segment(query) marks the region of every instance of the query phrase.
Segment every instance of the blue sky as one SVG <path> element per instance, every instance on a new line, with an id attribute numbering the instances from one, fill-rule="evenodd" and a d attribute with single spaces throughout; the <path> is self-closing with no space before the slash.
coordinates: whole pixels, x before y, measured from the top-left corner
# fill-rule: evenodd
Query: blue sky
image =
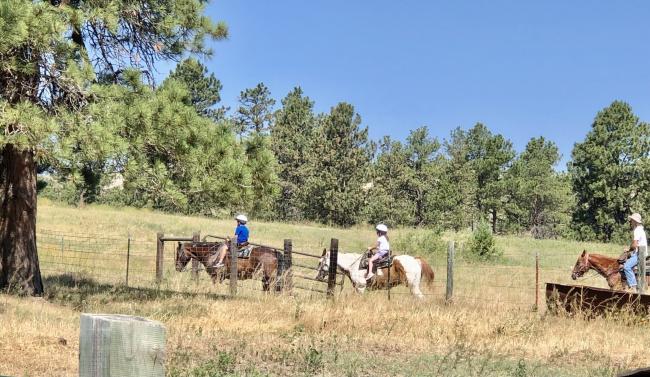
<path id="1" fill-rule="evenodd" d="M 443 139 L 455 127 L 469 128 L 479 121 L 511 140 L 520 152 L 530 138 L 542 135 L 557 143 L 564 157 L 562 165 L 568 160 L 574 143 L 583 140 L 597 112 L 617 99 L 629 102 L 640 119 L 650 121 L 650 1 L 374 1 L 222 0 L 211 2 L 206 11 L 213 19 L 225 21 L 231 30 L 229 40 L 212 43 L 214 55 L 204 62 L 223 83 L 222 103 L 234 107 L 240 90 L 264 82 L 278 101 L 298 84 L 315 101 L 317 111 L 327 111 L 340 100 L 353 104 L 375 140 L 386 134 L 403 140 L 410 130 L 426 124 L 434 136 Z"/>

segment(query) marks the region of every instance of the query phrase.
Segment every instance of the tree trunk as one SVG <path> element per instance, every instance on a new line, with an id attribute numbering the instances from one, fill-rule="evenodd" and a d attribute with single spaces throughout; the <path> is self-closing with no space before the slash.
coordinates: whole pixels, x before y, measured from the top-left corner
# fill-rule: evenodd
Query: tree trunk
<path id="1" fill-rule="evenodd" d="M 33 150 L 20 150 L 9 143 L 2 152 L 2 162 L 0 166 L 0 173 L 4 178 L 0 208 L 0 289 L 19 290 L 26 294 L 39 295 L 43 294 L 43 288 L 36 245 L 36 207 L 37 203 L 36 188 L 36 167 Z"/>
<path id="2" fill-rule="evenodd" d="M 496 209 L 492 209 L 492 230 L 493 234 L 496 234 L 497 216 L 497 211 Z"/>

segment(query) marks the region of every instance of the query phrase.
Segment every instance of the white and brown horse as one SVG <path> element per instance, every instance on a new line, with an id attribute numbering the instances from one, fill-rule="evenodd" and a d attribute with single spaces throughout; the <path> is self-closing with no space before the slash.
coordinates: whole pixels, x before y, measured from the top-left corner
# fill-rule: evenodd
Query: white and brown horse
<path id="1" fill-rule="evenodd" d="M 388 280 L 388 273 L 387 269 L 378 269 L 376 275 L 370 279 L 364 278 L 368 269 L 360 269 L 359 266 L 362 258 L 362 254 L 352 253 L 339 253 L 337 259 L 337 264 L 338 270 L 344 273 L 350 280 L 353 286 L 358 293 L 363 293 L 366 288 L 371 289 L 383 289 L 399 285 L 405 285 L 409 287 L 412 294 L 420 298 L 424 297 L 420 287 L 422 279 L 426 280 L 428 285 L 432 284 L 434 279 L 434 273 L 431 267 L 423 258 L 406 255 L 395 256 L 392 264 L 390 268 L 390 283 Z M 330 255 L 328 251 L 324 251 L 322 256 L 319 261 L 317 279 L 323 281 L 328 275 Z"/>

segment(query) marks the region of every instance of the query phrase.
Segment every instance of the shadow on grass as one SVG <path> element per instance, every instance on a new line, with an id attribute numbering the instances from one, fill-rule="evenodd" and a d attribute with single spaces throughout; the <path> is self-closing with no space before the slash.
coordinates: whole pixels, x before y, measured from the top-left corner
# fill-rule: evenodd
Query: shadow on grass
<path id="1" fill-rule="evenodd" d="M 98 282 L 90 278 L 68 274 L 47 276 L 43 281 L 45 288 L 44 299 L 72 307 L 78 310 L 83 310 L 86 303 L 95 301 L 102 304 L 126 302 L 135 302 L 142 303 L 175 298 L 202 298 L 212 300 L 231 300 L 232 296 L 210 293 L 183 292 L 157 288 L 128 287 L 124 285 L 115 285 Z"/>

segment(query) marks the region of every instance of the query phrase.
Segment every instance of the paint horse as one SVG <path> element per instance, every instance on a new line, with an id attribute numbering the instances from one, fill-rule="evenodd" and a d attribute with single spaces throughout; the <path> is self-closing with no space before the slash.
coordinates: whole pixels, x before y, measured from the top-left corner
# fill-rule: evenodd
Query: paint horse
<path id="1" fill-rule="evenodd" d="M 344 273 L 350 280 L 357 293 L 363 293 L 367 287 L 369 290 L 380 289 L 384 289 L 399 285 L 405 285 L 409 287 L 412 294 L 419 298 L 423 298 L 424 296 L 420 288 L 421 279 L 426 279 L 428 285 L 431 285 L 434 279 L 434 273 L 431 267 L 423 258 L 406 255 L 394 256 L 391 266 L 385 269 L 378 269 L 374 277 L 368 279 L 364 278 L 368 269 L 360 267 L 363 255 L 355 253 L 338 253 L 337 266 L 338 270 Z M 330 256 L 328 251 L 324 250 L 319 262 L 317 279 L 321 281 L 325 280 L 328 274 Z M 388 268 L 390 268 L 390 281 L 388 281 Z"/>
<path id="2" fill-rule="evenodd" d="M 588 253 L 585 249 L 578 258 L 572 272 L 571 278 L 575 280 L 579 277 L 583 276 L 587 271 L 592 270 L 596 271 L 601 276 L 605 278 L 610 289 L 615 290 L 625 290 L 629 288 L 629 286 L 621 270 L 621 263 L 618 262 L 618 259 L 599 254 Z M 646 275 L 646 282 L 650 284 L 650 280 Z"/>
<path id="3" fill-rule="evenodd" d="M 221 282 L 230 276 L 230 253 L 227 253 L 224 262 L 225 266 L 219 269 L 215 267 L 218 261 L 219 254 L 223 248 L 228 248 L 227 243 L 223 242 L 191 242 L 179 243 L 176 255 L 176 270 L 180 272 L 183 270 L 190 260 L 194 259 L 200 262 L 204 266 L 207 273 L 211 276 L 213 283 Z M 252 248 L 248 257 L 245 258 L 241 257 L 237 259 L 237 271 L 238 279 L 250 279 L 261 272 L 262 282 L 262 287 L 264 291 L 269 291 L 276 278 L 276 273 L 278 264 L 277 251 L 266 247 L 257 246 Z"/>

